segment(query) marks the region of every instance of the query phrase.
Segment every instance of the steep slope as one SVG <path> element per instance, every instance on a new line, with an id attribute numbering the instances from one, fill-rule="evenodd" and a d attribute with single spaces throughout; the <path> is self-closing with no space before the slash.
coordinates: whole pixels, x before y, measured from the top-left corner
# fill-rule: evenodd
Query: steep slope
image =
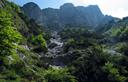
<path id="1" fill-rule="evenodd" d="M 108 16 L 104 16 L 97 5 L 91 5 L 86 7 L 80 6 L 76 7 L 72 4 L 70 3 L 66 3 L 63 5 L 58 9 L 49 8 L 43 9 L 41 10 L 36 4 L 32 3 L 29 3 L 25 4 L 22 8 L 22 9 L 27 16 L 31 18 L 36 20 L 36 22 L 42 24 L 46 27 L 52 28 L 53 29 L 57 29 L 55 28 L 61 29 L 61 28 L 69 26 L 74 27 L 98 27 L 101 23 L 103 24 L 108 22 L 109 21 L 113 19 L 112 17 Z M 32 12 L 31 10 L 32 6 L 33 8 L 34 7 Z M 103 23 L 103 21 L 107 21 L 105 22 Z"/>
<path id="2" fill-rule="evenodd" d="M 29 20 L 21 11 L 19 7 L 15 4 L 6 0 L 1 0 L 0 3 L 0 45 L 0 82 L 51 82 L 67 82 L 67 80 L 70 82 L 77 82 L 74 76 L 71 75 L 68 71 L 68 69 L 62 68 L 50 67 L 41 61 L 40 58 L 39 54 L 36 52 L 39 51 L 44 52 L 44 47 L 46 50 L 46 42 L 44 38 L 43 37 L 44 34 L 41 34 L 44 32 L 41 27 L 37 24 L 36 24 L 34 20 Z M 61 75 L 60 73 L 61 71 Z"/>

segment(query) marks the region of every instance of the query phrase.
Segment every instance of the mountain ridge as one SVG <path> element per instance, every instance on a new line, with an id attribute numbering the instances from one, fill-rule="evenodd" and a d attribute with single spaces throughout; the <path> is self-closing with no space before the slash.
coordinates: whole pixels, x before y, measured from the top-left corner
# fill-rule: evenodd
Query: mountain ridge
<path id="1" fill-rule="evenodd" d="M 103 15 L 103 14 L 100 9 L 97 5 L 90 5 L 86 7 L 82 6 L 75 6 L 71 3 L 65 3 L 64 5 L 60 6 L 60 8 L 59 9 L 49 8 L 42 9 L 36 4 L 32 2 L 25 4 L 22 8 L 22 9 L 27 16 L 35 20 L 36 20 L 37 23 L 42 25 L 46 27 L 52 27 L 52 29 L 57 29 L 55 28 L 60 29 L 68 26 L 75 27 L 93 27 L 93 28 L 97 27 L 101 24 L 102 24 L 105 19 L 106 23 L 107 23 L 115 18 L 112 17 Z M 35 6 L 34 7 L 34 8 L 31 7 Z M 33 9 L 33 11 L 30 10 Z"/>

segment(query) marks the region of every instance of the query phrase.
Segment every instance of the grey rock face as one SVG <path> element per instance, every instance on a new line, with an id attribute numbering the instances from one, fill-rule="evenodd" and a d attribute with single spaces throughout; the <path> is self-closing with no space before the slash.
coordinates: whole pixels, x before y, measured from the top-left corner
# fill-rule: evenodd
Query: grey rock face
<path id="1" fill-rule="evenodd" d="M 22 9 L 24 12 L 28 17 L 33 19 L 36 20 L 37 23 L 42 24 L 43 21 L 42 20 L 43 18 L 42 11 L 37 4 L 36 4 L 32 2 L 25 4 L 23 8 L 22 6 Z"/>
<path id="2" fill-rule="evenodd" d="M 62 29 L 63 28 L 67 26 L 76 27 L 80 26 L 83 27 L 96 27 L 100 25 L 105 19 L 105 22 L 111 21 L 107 19 L 109 19 L 109 16 L 104 16 L 97 5 L 91 5 L 86 7 L 82 6 L 78 6 L 76 7 L 72 4 L 71 3 L 67 3 L 61 6 L 60 9 L 56 9 L 50 8 L 43 9 L 41 10 L 36 4 L 31 2 L 32 3 L 28 3 L 23 6 L 22 9 L 26 15 L 33 19 L 35 19 L 37 23 L 38 23 L 46 27 L 48 27 L 54 30 Z"/>

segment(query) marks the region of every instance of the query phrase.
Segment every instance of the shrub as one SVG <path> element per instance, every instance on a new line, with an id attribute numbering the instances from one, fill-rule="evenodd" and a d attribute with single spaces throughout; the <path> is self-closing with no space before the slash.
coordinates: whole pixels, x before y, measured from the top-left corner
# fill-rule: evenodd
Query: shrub
<path id="1" fill-rule="evenodd" d="M 68 71 L 68 69 L 64 68 L 49 68 L 46 72 L 44 76 L 44 77 L 46 80 L 46 82 L 77 82 L 77 81 L 74 76 L 71 75 Z"/>

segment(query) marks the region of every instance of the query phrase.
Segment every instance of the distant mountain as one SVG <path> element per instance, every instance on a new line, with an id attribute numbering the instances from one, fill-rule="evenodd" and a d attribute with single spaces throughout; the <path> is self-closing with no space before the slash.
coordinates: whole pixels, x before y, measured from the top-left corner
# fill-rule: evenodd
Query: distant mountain
<path id="1" fill-rule="evenodd" d="M 103 14 L 97 5 L 91 5 L 86 7 L 82 6 L 77 6 L 76 8 L 73 4 L 69 3 L 66 3 L 63 5 L 58 9 L 49 8 L 43 9 L 41 10 L 38 5 L 32 2 L 25 4 L 22 8 L 22 9 L 27 16 L 31 18 L 36 20 L 37 23 L 42 25 L 46 27 L 49 27 L 53 29 L 59 29 L 67 26 L 76 27 L 80 26 L 83 27 L 98 27 L 98 26 L 106 23 L 114 19 L 112 18 L 114 17 L 108 16 L 104 16 Z"/>

